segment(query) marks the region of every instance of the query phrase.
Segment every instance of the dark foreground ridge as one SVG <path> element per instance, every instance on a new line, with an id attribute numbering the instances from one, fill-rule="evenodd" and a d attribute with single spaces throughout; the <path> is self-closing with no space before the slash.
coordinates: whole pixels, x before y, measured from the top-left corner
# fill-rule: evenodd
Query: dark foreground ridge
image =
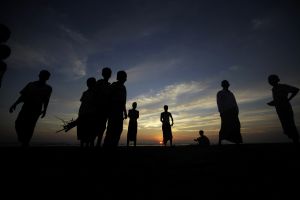
<path id="1" fill-rule="evenodd" d="M 1 184 L 2 195 L 7 195 L 11 199 L 15 197 L 33 198 L 34 197 L 42 199 L 46 197 L 58 198 L 63 194 L 68 196 L 87 197 L 92 196 L 98 199 L 114 199 L 118 198 L 129 199 L 197 199 L 204 197 L 219 199 L 224 198 L 238 198 L 242 199 L 255 198 L 280 199 L 290 199 L 294 196 L 298 196 L 300 172 L 300 163 L 299 148 L 291 144 L 246 144 L 238 146 L 234 145 L 213 146 L 201 148 L 197 146 L 155 147 L 120 147 L 115 150 L 101 149 L 89 149 L 83 150 L 78 147 L 34 147 L 27 149 L 12 147 L 0 147 L 1 161 Z"/>

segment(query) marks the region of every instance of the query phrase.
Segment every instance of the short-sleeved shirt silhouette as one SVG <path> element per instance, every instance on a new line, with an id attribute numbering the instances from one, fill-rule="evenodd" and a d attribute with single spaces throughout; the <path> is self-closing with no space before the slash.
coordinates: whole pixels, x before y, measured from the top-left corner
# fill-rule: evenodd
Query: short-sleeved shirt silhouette
<path id="1" fill-rule="evenodd" d="M 105 79 L 101 79 L 97 81 L 95 89 L 96 90 L 96 94 L 95 98 L 96 98 L 97 111 L 100 116 L 102 116 L 106 117 L 108 113 L 109 107 L 109 103 L 110 87 L 111 83 L 107 81 L 103 80 Z"/>
<path id="2" fill-rule="evenodd" d="M 43 103 L 44 103 L 48 101 L 51 95 L 52 89 L 52 87 L 46 84 L 42 83 L 38 81 L 34 81 L 27 84 L 20 92 L 23 98 L 24 106 L 32 107 L 30 108 L 32 109 L 36 109 L 41 111 Z"/>
<path id="3" fill-rule="evenodd" d="M 289 104 L 288 95 L 289 93 L 293 93 L 298 91 L 299 89 L 295 87 L 289 85 L 283 84 L 278 84 L 278 85 L 272 88 L 273 99 L 274 101 L 275 106 L 279 106 L 285 104 Z"/>
<path id="4" fill-rule="evenodd" d="M 110 96 L 109 100 L 110 108 L 110 116 L 119 117 L 123 120 L 123 113 L 126 103 L 127 94 L 126 87 L 122 84 L 118 82 L 115 82 L 111 84 L 110 89 Z"/>

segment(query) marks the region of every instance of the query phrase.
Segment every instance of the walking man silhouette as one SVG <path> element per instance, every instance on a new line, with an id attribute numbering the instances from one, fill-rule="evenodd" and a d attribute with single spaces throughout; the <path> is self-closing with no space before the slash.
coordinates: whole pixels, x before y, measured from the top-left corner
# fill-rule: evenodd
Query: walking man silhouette
<path id="1" fill-rule="evenodd" d="M 46 70 L 42 70 L 39 74 L 39 79 L 40 80 L 28 83 L 20 92 L 20 96 L 13 105 L 12 105 L 9 110 L 11 114 L 19 103 L 24 103 L 21 109 L 15 122 L 15 127 L 19 142 L 25 147 L 29 146 L 30 141 L 33 135 L 34 129 L 36 125 L 37 121 L 39 117 L 44 118 L 45 117 L 49 101 L 52 91 L 52 87 L 47 84 L 46 83 L 50 76 L 50 73 Z"/>
<path id="2" fill-rule="evenodd" d="M 273 101 L 269 102 L 268 105 L 273 106 L 275 106 L 275 108 L 282 126 L 285 135 L 286 135 L 291 139 L 292 139 L 295 144 L 299 144 L 299 134 L 297 128 L 295 124 L 293 111 L 292 107 L 290 103 L 290 100 L 295 97 L 299 90 L 298 88 L 285 84 L 279 84 L 280 80 L 278 76 L 273 74 L 268 77 L 268 83 L 274 87 L 272 89 Z M 291 94 L 290 96 L 288 95 Z"/>

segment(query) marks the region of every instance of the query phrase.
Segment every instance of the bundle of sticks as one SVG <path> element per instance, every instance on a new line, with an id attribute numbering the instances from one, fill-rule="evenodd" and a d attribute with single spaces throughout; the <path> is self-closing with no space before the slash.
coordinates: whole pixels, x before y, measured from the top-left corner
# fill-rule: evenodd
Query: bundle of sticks
<path id="1" fill-rule="evenodd" d="M 66 121 L 62 119 L 58 118 L 59 119 L 61 120 L 63 124 L 62 126 L 63 128 L 55 132 L 57 133 L 62 131 L 67 132 L 76 126 L 77 126 L 77 121 L 78 123 L 77 118 L 75 121 L 72 117 L 72 119 L 68 121 Z"/>

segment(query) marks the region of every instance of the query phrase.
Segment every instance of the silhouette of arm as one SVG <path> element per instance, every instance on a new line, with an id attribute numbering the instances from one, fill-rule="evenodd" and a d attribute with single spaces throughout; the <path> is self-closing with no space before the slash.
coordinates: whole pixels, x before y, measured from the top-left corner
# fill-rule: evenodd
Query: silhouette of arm
<path id="1" fill-rule="evenodd" d="M 296 96 L 299 91 L 299 89 L 294 87 L 292 87 L 292 89 L 290 93 L 291 93 L 291 95 L 288 99 L 289 101 Z"/>
<path id="2" fill-rule="evenodd" d="M 47 108 L 49 103 L 50 95 L 51 97 L 52 88 L 49 93 L 49 95 L 45 101 L 44 100 L 43 106 L 43 110 L 41 112 L 41 118 L 44 118 L 46 114 Z"/>
<path id="3" fill-rule="evenodd" d="M 25 100 L 24 99 L 24 98 L 22 94 L 10 108 L 9 111 L 11 113 L 15 110 L 17 105 Z"/>
<path id="4" fill-rule="evenodd" d="M 24 102 L 25 98 L 26 95 L 27 97 L 28 89 L 30 88 L 31 84 L 31 82 L 27 84 L 20 92 L 20 96 L 12 106 L 10 107 L 9 112 L 11 113 L 15 110 L 17 105 L 22 102 Z"/>
<path id="5" fill-rule="evenodd" d="M 41 112 L 41 118 L 44 118 L 46 114 L 47 108 L 49 103 L 49 99 L 45 101 L 43 105 L 43 110 Z"/>
<path id="6" fill-rule="evenodd" d="M 173 118 L 171 113 L 170 112 L 170 117 L 172 122 L 171 125 L 172 127 L 174 124 Z"/>
<path id="7" fill-rule="evenodd" d="M 163 124 L 163 113 L 161 113 L 160 120 Z"/>

